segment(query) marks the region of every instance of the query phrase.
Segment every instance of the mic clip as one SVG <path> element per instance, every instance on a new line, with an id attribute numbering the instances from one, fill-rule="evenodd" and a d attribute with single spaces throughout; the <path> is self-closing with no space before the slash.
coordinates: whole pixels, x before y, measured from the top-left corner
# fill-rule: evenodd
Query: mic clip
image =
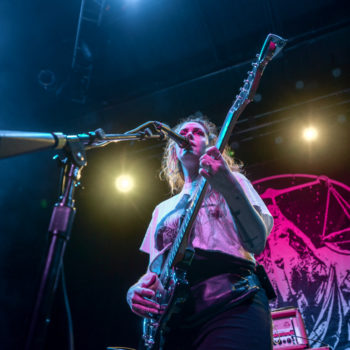
<path id="1" fill-rule="evenodd" d="M 154 121 L 153 123 L 158 132 L 165 132 L 169 138 L 170 138 L 174 141 L 182 148 L 188 148 L 190 147 L 190 143 L 187 138 L 186 138 L 179 134 L 175 132 L 167 125 L 157 121 Z"/>

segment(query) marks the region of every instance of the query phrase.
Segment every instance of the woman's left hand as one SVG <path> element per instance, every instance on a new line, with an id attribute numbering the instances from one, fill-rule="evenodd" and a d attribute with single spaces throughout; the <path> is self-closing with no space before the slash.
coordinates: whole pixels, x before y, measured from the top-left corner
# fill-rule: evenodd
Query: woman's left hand
<path id="1" fill-rule="evenodd" d="M 231 181 L 232 174 L 227 164 L 219 150 L 214 146 L 208 148 L 204 154 L 200 157 L 200 163 L 199 174 L 206 178 L 210 185 L 216 190 L 220 192 L 224 191 L 230 183 Z"/>

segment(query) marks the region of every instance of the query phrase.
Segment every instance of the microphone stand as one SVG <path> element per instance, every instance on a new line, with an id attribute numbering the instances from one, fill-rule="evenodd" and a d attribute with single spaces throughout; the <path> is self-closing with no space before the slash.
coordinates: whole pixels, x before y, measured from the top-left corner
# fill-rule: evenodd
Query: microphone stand
<path id="1" fill-rule="evenodd" d="M 38 149 L 54 147 L 62 150 L 62 155 L 53 157 L 60 163 L 59 198 L 54 206 L 48 230 L 49 234 L 49 245 L 33 312 L 26 341 L 25 350 L 40 350 L 44 348 L 47 329 L 50 322 L 52 305 L 61 269 L 64 253 L 69 240 L 76 211 L 74 196 L 75 190 L 80 184 L 81 171 L 87 165 L 86 150 L 104 146 L 112 142 L 135 140 L 163 139 L 164 135 L 161 131 L 157 131 L 152 122 L 147 122 L 139 127 L 124 134 L 112 134 L 106 135 L 101 128 L 89 133 L 69 136 L 58 133 L 47 134 L 33 133 L 36 139 L 31 138 L 31 133 L 7 132 L 8 138 L 4 141 L 4 132 L 0 132 L 0 147 L 7 143 L 8 149 L 1 147 L 1 158 L 20 153 L 9 146 L 15 138 L 21 153 L 25 153 Z M 153 134 L 150 127 L 157 133 Z M 26 148 L 29 143 L 30 147 Z"/>

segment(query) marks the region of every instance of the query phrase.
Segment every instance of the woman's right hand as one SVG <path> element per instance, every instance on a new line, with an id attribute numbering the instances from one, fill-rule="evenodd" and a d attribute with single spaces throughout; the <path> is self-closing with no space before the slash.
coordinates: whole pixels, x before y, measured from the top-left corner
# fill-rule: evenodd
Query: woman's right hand
<path id="1" fill-rule="evenodd" d="M 158 315 L 161 311 L 160 312 L 161 307 L 156 301 L 152 300 L 155 296 L 155 291 L 161 288 L 161 284 L 156 274 L 151 272 L 147 272 L 136 285 L 131 286 L 127 293 L 127 301 L 132 311 L 136 314 L 142 317 L 152 317 L 152 315 Z"/>

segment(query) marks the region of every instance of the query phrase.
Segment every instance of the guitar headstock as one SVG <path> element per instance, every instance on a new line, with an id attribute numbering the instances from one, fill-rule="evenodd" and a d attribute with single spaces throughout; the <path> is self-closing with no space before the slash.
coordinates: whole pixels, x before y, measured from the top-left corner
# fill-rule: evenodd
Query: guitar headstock
<path id="1" fill-rule="evenodd" d="M 286 44 L 287 40 L 281 37 L 274 34 L 268 34 L 259 55 L 257 55 L 258 59 L 258 64 L 263 64 L 265 65 L 271 60 L 278 55 L 278 54 L 283 48 Z"/>
<path id="2" fill-rule="evenodd" d="M 262 74 L 267 64 L 275 57 L 276 57 L 286 44 L 287 40 L 281 37 L 274 34 L 269 34 L 266 38 L 261 50 L 259 54 L 257 54 L 257 58 L 252 64 L 252 70 L 248 72 L 248 77 L 244 81 L 244 86 L 240 89 L 240 93 L 237 97 L 237 99 L 243 101 L 247 100 L 251 102 L 255 94 Z"/>
<path id="3" fill-rule="evenodd" d="M 252 63 L 252 70 L 248 72 L 248 76 L 244 81 L 244 85 L 240 88 L 240 92 L 237 96 L 227 115 L 216 142 L 216 147 L 222 152 L 232 132 L 234 125 L 240 114 L 248 103 L 252 101 L 259 84 L 260 79 L 267 64 L 270 60 L 271 61 L 283 48 L 288 41 L 274 34 L 269 34 L 266 39 L 260 52 L 256 57 L 256 61 Z"/>

